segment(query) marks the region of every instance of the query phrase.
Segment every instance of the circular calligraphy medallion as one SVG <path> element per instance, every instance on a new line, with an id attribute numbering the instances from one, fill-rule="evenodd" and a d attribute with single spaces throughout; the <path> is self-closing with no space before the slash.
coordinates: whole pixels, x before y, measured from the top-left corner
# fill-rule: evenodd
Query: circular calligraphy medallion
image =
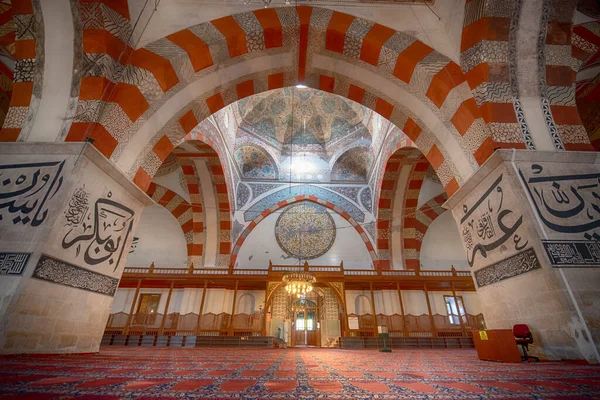
<path id="1" fill-rule="evenodd" d="M 335 241 L 336 231 L 335 223 L 332 217 L 323 206 L 309 202 L 303 202 L 303 203 L 289 207 L 278 217 L 275 226 L 275 237 L 279 245 L 288 255 L 305 260 L 317 258 L 326 253 L 331 247 Z"/>

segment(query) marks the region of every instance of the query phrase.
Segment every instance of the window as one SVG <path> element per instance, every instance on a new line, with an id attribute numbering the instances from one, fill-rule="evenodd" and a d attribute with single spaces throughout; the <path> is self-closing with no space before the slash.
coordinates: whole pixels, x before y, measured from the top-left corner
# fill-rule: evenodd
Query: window
<path id="1" fill-rule="evenodd" d="M 137 313 L 148 314 L 156 314 L 158 310 L 158 307 L 160 299 L 160 294 L 141 294 L 139 303 Z"/>
<path id="2" fill-rule="evenodd" d="M 137 313 L 134 317 L 134 325 L 153 325 L 156 321 L 156 314 L 158 311 L 158 307 L 160 299 L 160 294 L 141 294 L 140 297 L 137 309 Z"/>
<path id="3" fill-rule="evenodd" d="M 456 303 L 454 296 L 444 296 L 447 311 L 450 324 L 460 325 L 459 317 L 459 311 L 462 318 L 463 322 L 466 320 L 465 315 L 463 300 L 461 296 L 456 296 L 456 300 L 458 301 L 458 309 Z"/>
<path id="4" fill-rule="evenodd" d="M 304 321 L 305 323 L 304 317 L 304 313 L 305 312 L 301 311 L 297 313 L 296 320 L 296 325 L 295 329 L 298 330 L 304 330 Z"/>

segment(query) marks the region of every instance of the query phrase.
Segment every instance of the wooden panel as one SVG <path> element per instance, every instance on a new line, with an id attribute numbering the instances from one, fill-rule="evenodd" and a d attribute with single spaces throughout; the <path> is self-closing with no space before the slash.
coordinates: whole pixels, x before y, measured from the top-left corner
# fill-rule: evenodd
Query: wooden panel
<path id="1" fill-rule="evenodd" d="M 307 342 L 306 344 L 310 346 L 316 346 L 318 345 L 317 341 L 318 335 L 318 331 L 314 330 L 312 331 L 307 331 Z"/>
<path id="2" fill-rule="evenodd" d="M 514 363 L 521 362 L 521 356 L 511 329 L 500 329 L 498 330 L 473 331 L 473 339 L 479 358 L 483 360 Z M 484 332 L 483 336 L 480 332 Z"/>
<path id="3" fill-rule="evenodd" d="M 303 330 L 295 330 L 293 331 L 294 339 L 293 337 L 294 341 L 293 342 L 294 346 L 302 345 L 306 345 L 306 340 L 305 331 Z"/>

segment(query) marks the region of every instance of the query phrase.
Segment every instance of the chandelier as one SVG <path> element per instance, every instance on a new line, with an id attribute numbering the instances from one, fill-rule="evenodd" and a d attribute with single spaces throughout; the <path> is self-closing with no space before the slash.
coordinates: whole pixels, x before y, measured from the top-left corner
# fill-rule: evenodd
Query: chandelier
<path id="1" fill-rule="evenodd" d="M 270 4 L 271 4 L 272 0 L 260 0 L 263 4 L 266 9 Z M 243 3 L 246 5 L 250 4 L 253 1 L 251 0 L 243 0 Z M 286 0 L 285 3 L 286 5 L 290 5 L 290 0 Z"/>
<path id="2" fill-rule="evenodd" d="M 311 291 L 316 280 L 314 276 L 308 273 L 304 272 L 298 272 L 296 273 L 289 273 L 284 275 L 282 279 L 285 284 L 285 288 L 288 294 L 301 296 Z"/>

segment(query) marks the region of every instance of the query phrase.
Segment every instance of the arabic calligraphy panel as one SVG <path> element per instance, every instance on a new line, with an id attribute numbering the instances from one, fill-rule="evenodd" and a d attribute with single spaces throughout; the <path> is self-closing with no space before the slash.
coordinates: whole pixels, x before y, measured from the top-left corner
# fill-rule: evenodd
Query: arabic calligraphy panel
<path id="1" fill-rule="evenodd" d="M 509 182 L 510 178 L 502 167 L 490 175 L 460 204 L 452 211 L 458 223 L 463 243 L 467 253 L 467 261 L 471 267 L 479 268 L 522 251 L 529 243 L 529 235 L 523 223 L 523 214 L 519 208 L 516 196 Z"/>
<path id="2" fill-rule="evenodd" d="M 50 234 L 48 242 L 43 251 L 80 266 L 107 275 L 115 276 L 120 272 L 119 268 L 123 266 L 130 248 L 135 224 L 136 212 L 140 205 L 116 182 L 101 169 L 92 163 L 88 163 L 72 185 L 66 198 L 61 207 L 58 218 Z"/>
<path id="3" fill-rule="evenodd" d="M 81 268 L 77 266 L 50 256 L 43 254 L 37 264 L 32 276 L 34 278 L 89 291 L 106 295 L 114 296 L 118 285 L 119 280 Z"/>
<path id="4" fill-rule="evenodd" d="M 501 281 L 534 270 L 542 268 L 532 247 L 505 259 L 474 272 L 474 276 L 478 287 L 481 287 L 496 283 Z"/>
<path id="5" fill-rule="evenodd" d="M 0 275 L 22 275 L 24 271 L 28 261 L 32 253 L 8 252 L 0 252 Z"/>
<path id="6" fill-rule="evenodd" d="M 600 257 L 597 252 L 600 247 L 600 170 L 596 165 L 571 163 L 517 163 L 519 175 L 532 202 L 534 211 L 538 216 L 547 239 L 542 242 L 552 265 L 558 267 L 600 267 Z"/>
<path id="7" fill-rule="evenodd" d="M 65 164 L 65 160 L 44 162 L 22 163 L 0 165 L 0 225 L 21 226 L 29 226 L 36 227 L 41 225 L 46 219 L 48 215 L 48 202 L 56 195 L 63 183 L 63 171 Z"/>
<path id="8" fill-rule="evenodd" d="M 568 164 L 568 167 L 560 163 L 532 163 L 519 165 L 519 174 L 534 204 L 535 209 L 548 232 L 555 238 L 564 238 L 564 234 L 573 234 L 573 239 L 599 240 L 600 216 L 600 170 L 591 170 L 589 165 Z M 568 169 L 569 173 L 564 172 Z"/>

